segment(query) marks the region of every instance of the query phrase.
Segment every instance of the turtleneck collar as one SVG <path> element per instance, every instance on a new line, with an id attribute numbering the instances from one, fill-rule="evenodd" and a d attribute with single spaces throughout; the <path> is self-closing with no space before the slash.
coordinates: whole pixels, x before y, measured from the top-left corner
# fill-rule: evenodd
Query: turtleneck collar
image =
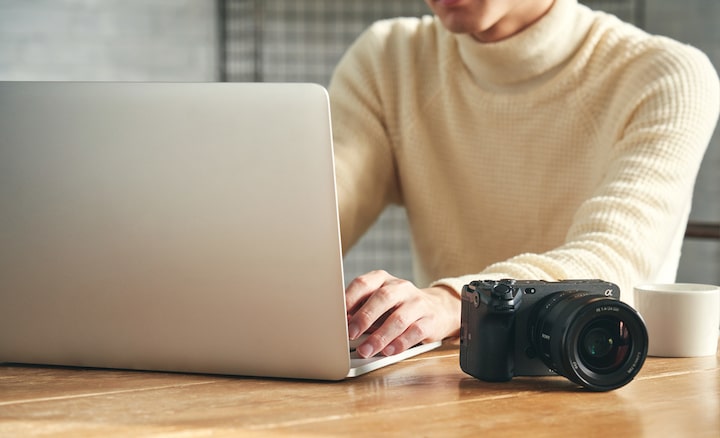
<path id="1" fill-rule="evenodd" d="M 501 88 L 529 86 L 543 80 L 562 66 L 580 46 L 592 24 L 592 13 L 587 7 L 577 5 L 577 0 L 556 0 L 550 10 L 536 22 L 519 33 L 501 41 L 490 43 L 481 43 L 468 34 L 449 34 L 456 39 L 460 58 L 473 78 L 482 86 L 490 88 Z"/>

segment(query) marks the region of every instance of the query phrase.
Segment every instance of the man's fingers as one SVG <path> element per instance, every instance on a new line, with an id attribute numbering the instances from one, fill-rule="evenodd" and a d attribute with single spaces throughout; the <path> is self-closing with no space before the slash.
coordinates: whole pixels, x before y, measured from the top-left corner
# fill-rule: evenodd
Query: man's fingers
<path id="1" fill-rule="evenodd" d="M 400 296 L 393 293 L 393 289 L 392 285 L 383 285 L 372 294 L 351 316 L 348 323 L 349 337 L 353 339 L 365 332 L 384 318 L 397 306 L 400 301 Z"/>
<path id="2" fill-rule="evenodd" d="M 440 339 L 454 327 L 459 301 L 453 291 L 442 288 L 419 289 L 411 282 L 394 277 L 383 271 L 373 271 L 354 280 L 346 290 L 346 304 L 348 308 L 348 335 L 353 340 L 365 333 L 369 333 L 367 340 L 358 346 L 356 350 L 361 357 L 369 357 L 381 352 L 386 355 L 397 354 L 423 341 Z M 451 322 L 442 322 L 446 319 Z M 438 313 L 442 315 L 439 320 Z"/>
<path id="3" fill-rule="evenodd" d="M 347 311 L 351 314 L 358 310 L 374 292 L 384 284 L 387 280 L 396 278 L 384 271 L 379 270 L 367 273 L 356 278 L 346 287 L 345 295 Z"/>
<path id="4" fill-rule="evenodd" d="M 401 335 L 397 337 L 384 348 L 381 350 L 384 355 L 389 356 L 406 350 L 424 341 L 427 337 L 427 332 L 425 328 L 427 324 L 427 318 L 422 318 L 409 326 Z"/>
<path id="5" fill-rule="evenodd" d="M 361 356 L 368 357 L 383 351 L 388 355 L 402 351 L 409 347 L 421 341 L 425 338 L 425 333 L 422 309 L 417 302 L 412 301 L 408 301 L 400 305 L 393 308 L 392 312 L 381 326 L 370 335 L 364 344 L 359 347 L 357 351 Z M 392 345 L 389 351 L 386 349 Z"/>
<path id="6" fill-rule="evenodd" d="M 399 303 L 398 299 L 390 289 L 393 288 L 393 284 L 402 281 L 384 271 L 380 270 L 368 273 L 353 280 L 346 290 L 346 306 L 348 310 L 348 336 L 353 340 L 370 329 L 378 328 L 387 315 Z"/>
<path id="7" fill-rule="evenodd" d="M 459 328 L 460 300 L 455 292 L 444 287 L 419 289 L 410 282 L 393 277 L 372 293 L 360 307 L 349 319 L 349 333 L 352 339 L 380 324 L 356 350 L 361 357 L 369 357 L 381 352 L 386 355 L 397 354 L 421 342 L 438 340 L 448 336 L 456 336 Z"/>

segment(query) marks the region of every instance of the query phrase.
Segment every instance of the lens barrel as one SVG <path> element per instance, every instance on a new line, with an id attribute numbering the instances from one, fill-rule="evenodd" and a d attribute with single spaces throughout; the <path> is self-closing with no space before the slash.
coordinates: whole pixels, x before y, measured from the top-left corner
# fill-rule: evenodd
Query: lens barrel
<path id="1" fill-rule="evenodd" d="M 616 299 L 581 291 L 564 291 L 551 294 L 535 304 L 529 323 L 529 340 L 535 353 L 552 370 L 589 389 L 597 391 L 607 391 L 623 386 L 631 381 L 641 368 L 647 355 L 648 335 L 642 317 L 631 307 Z"/>

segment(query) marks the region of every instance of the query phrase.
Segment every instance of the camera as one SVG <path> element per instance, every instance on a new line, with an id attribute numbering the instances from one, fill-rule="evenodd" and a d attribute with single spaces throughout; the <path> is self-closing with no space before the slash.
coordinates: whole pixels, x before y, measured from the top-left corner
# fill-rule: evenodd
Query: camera
<path id="1" fill-rule="evenodd" d="M 620 290 L 616 284 L 600 280 L 567 280 L 555 282 L 505 279 L 499 281 L 487 280 L 471 282 L 463 287 L 460 341 L 460 365 L 464 372 L 481 380 L 497 382 L 510 380 L 514 376 L 542 376 L 558 374 L 593 391 L 606 391 L 618 388 L 630 382 L 641 368 L 647 355 L 648 341 L 647 329 L 641 317 L 633 308 L 619 300 Z"/>

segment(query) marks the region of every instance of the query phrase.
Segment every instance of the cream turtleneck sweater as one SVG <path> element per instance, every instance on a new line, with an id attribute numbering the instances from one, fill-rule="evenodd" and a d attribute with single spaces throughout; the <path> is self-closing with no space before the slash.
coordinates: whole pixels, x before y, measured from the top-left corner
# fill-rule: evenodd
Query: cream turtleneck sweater
<path id="1" fill-rule="evenodd" d="M 358 39 L 339 64 L 330 86 L 343 247 L 346 251 L 369 228 L 388 203 L 402 204 L 408 212 L 414 251 L 415 283 L 422 287 L 435 283 L 458 290 L 473 279 L 544 279 L 601 278 L 619 284 L 623 299 L 632 304 L 632 285 L 648 281 L 674 281 L 696 175 L 717 119 L 720 94 L 717 75 L 707 58 L 695 49 L 663 37 L 652 36 L 607 14 L 592 11 L 573 0 L 556 0 L 552 9 L 534 25 L 507 40 L 483 45 L 466 35 L 450 34 L 435 17 L 403 18 L 376 23 Z"/>

